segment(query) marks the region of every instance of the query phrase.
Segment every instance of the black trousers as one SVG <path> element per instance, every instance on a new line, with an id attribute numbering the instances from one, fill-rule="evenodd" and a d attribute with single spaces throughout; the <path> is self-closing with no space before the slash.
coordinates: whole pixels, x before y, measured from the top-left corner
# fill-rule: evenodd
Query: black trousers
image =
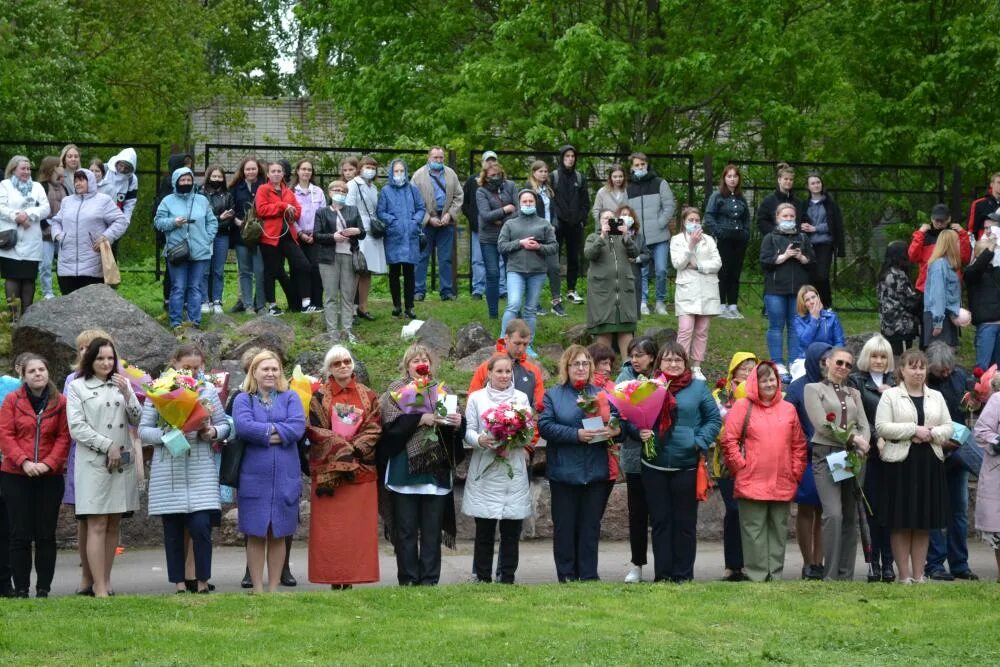
<path id="1" fill-rule="evenodd" d="M 885 337 L 890 343 L 894 356 L 901 356 L 905 350 L 912 346 L 915 337 L 911 336 L 907 337 L 899 335 L 893 335 Z"/>
<path id="2" fill-rule="evenodd" d="M 171 583 L 180 583 L 185 581 L 185 571 L 186 551 L 184 545 L 184 531 L 186 527 L 191 536 L 194 557 L 196 578 L 199 581 L 208 581 L 211 577 L 212 547 L 211 527 L 212 509 L 185 514 L 170 514 L 161 516 L 164 532 L 164 547 L 166 555 L 168 579 Z"/>
<path id="3" fill-rule="evenodd" d="M 10 562 L 10 546 L 9 542 L 10 534 L 6 505 L 1 490 L 0 493 L 0 597 L 13 591 L 12 590 L 12 574 Z"/>
<path id="4" fill-rule="evenodd" d="M 473 562 L 474 573 L 480 582 L 492 582 L 492 572 L 495 536 L 498 522 L 500 529 L 500 552 L 498 561 L 499 583 L 513 584 L 519 559 L 519 542 L 523 521 L 519 519 L 490 519 L 477 517 L 475 521 L 476 527 Z"/>
<path id="5" fill-rule="evenodd" d="M 435 585 L 439 582 L 441 565 L 441 536 L 446 496 L 415 494 L 403 494 L 390 491 L 394 517 L 394 545 L 397 563 L 397 577 L 399 585 Z"/>
<path id="6" fill-rule="evenodd" d="M 738 504 L 734 496 L 734 480 L 730 478 L 724 478 L 716 480 L 724 503 L 725 511 L 723 524 L 724 534 L 724 568 L 732 570 L 742 570 L 744 564 Z"/>
<path id="7" fill-rule="evenodd" d="M 813 245 L 816 260 L 811 264 L 810 277 L 818 291 L 821 300 L 825 308 L 832 308 L 831 272 L 834 250 L 832 242 Z"/>
<path id="8" fill-rule="evenodd" d="M 36 590 L 50 591 L 55 569 L 56 555 L 56 528 L 64 487 L 63 475 L 47 475 L 35 477 L 2 472 L 0 479 L 6 510 L 9 532 L 10 568 L 13 574 L 14 588 L 18 591 L 27 591 L 30 587 L 30 576 L 32 564 L 32 546 L 34 546 L 34 563 L 36 574 Z"/>
<path id="9" fill-rule="evenodd" d="M 647 565 L 648 538 L 649 532 L 649 510 L 640 473 L 627 473 L 626 476 L 629 525 L 629 536 L 631 551 L 631 564 L 639 566 Z"/>
<path id="10" fill-rule="evenodd" d="M 62 295 L 66 295 L 83 287 L 94 284 L 103 284 L 103 278 L 90 276 L 67 276 L 57 275 L 57 281 Z"/>
<path id="11" fill-rule="evenodd" d="M 311 294 L 311 266 L 297 243 L 286 233 L 279 240 L 276 246 L 260 244 L 262 258 L 265 299 L 266 303 L 274 303 L 276 298 L 275 281 L 280 284 L 288 302 L 289 311 L 301 312 L 301 294 Z M 291 272 L 291 279 L 286 272 L 284 262 L 287 258 Z"/>
<path id="12" fill-rule="evenodd" d="M 722 261 L 721 268 L 718 275 L 719 283 L 720 300 L 723 305 L 738 305 L 741 274 L 749 242 L 741 239 L 719 239 L 718 248 Z"/>
<path id="13" fill-rule="evenodd" d="M 580 262 L 583 240 L 583 225 L 569 222 L 560 219 L 555 227 L 556 236 L 560 254 L 564 245 L 567 259 L 567 291 L 575 291 L 576 284 L 580 271 Z"/>
<path id="14" fill-rule="evenodd" d="M 318 252 L 318 247 L 315 242 L 311 244 L 302 244 L 301 248 L 310 265 L 310 290 L 302 294 L 308 295 L 312 305 L 323 308 L 323 292 L 322 283 L 319 271 Z"/>
<path id="15" fill-rule="evenodd" d="M 400 274 L 402 274 L 403 282 L 403 302 L 406 310 L 412 310 L 414 304 L 415 274 L 415 265 L 408 263 L 397 263 L 388 265 L 389 271 L 389 284 L 393 306 L 395 310 L 399 310 L 401 306 L 400 283 Z"/>
<path id="16" fill-rule="evenodd" d="M 696 553 L 697 500 L 695 496 L 696 482 L 696 470 L 661 471 L 643 465 L 641 473 L 652 522 L 652 540 L 654 560 L 654 581 L 689 582 L 693 577 L 693 570 Z"/>
<path id="17" fill-rule="evenodd" d="M 553 526 L 553 550 L 558 582 L 598 580 L 598 550 L 601 522 L 613 485 L 611 481 L 579 485 L 550 481 L 551 511 Z"/>

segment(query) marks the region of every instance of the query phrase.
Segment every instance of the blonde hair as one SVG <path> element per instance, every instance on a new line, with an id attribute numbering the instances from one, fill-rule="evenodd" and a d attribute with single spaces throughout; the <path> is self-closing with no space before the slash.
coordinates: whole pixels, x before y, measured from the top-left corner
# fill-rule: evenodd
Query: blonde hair
<path id="1" fill-rule="evenodd" d="M 277 354 L 270 350 L 263 350 L 256 355 L 251 362 L 244 380 L 241 387 L 242 391 L 249 394 L 253 394 L 258 391 L 258 387 L 256 379 L 254 375 L 260 364 L 267 360 L 272 359 L 276 361 L 278 365 L 279 371 L 276 387 L 276 392 L 283 392 L 288 390 L 289 386 L 287 380 L 283 374 L 283 366 L 281 360 Z"/>
<path id="2" fill-rule="evenodd" d="M 88 329 L 83 331 L 78 334 L 75 340 L 75 345 L 78 353 L 76 362 L 73 370 L 79 373 L 82 372 L 81 363 L 84 355 L 78 352 L 81 347 L 87 348 L 92 341 L 98 338 L 104 338 L 109 340 L 113 340 L 111 336 L 104 329 Z"/>
<path id="3" fill-rule="evenodd" d="M 953 270 L 958 271 L 961 266 L 961 261 L 959 239 L 959 235 L 953 230 L 947 229 L 940 232 L 937 238 L 934 249 L 927 262 L 928 266 L 940 258 L 945 257 Z"/>
<path id="4" fill-rule="evenodd" d="M 593 359 L 586 347 L 578 344 L 573 344 L 566 349 L 560 358 L 558 366 L 558 379 L 560 384 L 566 384 L 569 380 L 569 367 L 572 362 L 582 354 L 590 363 L 590 368 L 587 382 L 592 383 L 594 375 L 594 366 Z"/>
<path id="5" fill-rule="evenodd" d="M 28 163 L 31 167 L 31 160 L 27 157 L 23 155 L 14 155 L 7 164 L 4 175 L 5 178 L 9 178 L 20 163 Z"/>
<path id="6" fill-rule="evenodd" d="M 786 209 L 791 209 L 796 212 L 796 217 L 798 216 L 798 212 L 795 206 L 796 205 L 787 202 L 777 205 L 775 211 L 775 220 L 781 212 Z"/>
<path id="7" fill-rule="evenodd" d="M 871 365 L 870 361 L 873 354 L 880 354 L 887 357 L 888 363 L 885 373 L 890 374 L 895 368 L 895 361 L 891 345 L 887 339 L 880 334 L 874 334 L 863 346 L 858 356 L 857 365 L 858 370 L 869 373 Z"/>
<path id="8" fill-rule="evenodd" d="M 805 297 L 810 292 L 814 292 L 819 297 L 818 289 L 811 285 L 808 284 L 801 286 L 797 294 L 796 301 L 796 308 L 799 315 L 802 316 L 807 315 L 808 309 L 805 303 Z"/>
<path id="9" fill-rule="evenodd" d="M 404 375 L 407 375 L 407 371 L 410 361 L 419 356 L 423 356 L 427 358 L 430 366 L 430 374 L 433 376 L 437 369 L 438 362 L 436 354 L 427 346 L 421 343 L 412 343 L 404 353 L 401 363 L 401 369 Z"/>

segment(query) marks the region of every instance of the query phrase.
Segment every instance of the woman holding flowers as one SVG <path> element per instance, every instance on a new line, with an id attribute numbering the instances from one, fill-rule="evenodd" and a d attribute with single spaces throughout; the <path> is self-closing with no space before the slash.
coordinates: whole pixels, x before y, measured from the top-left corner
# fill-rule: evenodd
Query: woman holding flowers
<path id="1" fill-rule="evenodd" d="M 946 402 L 941 393 L 926 386 L 928 362 L 924 352 L 912 349 L 902 353 L 896 368 L 897 385 L 883 392 L 876 413 L 876 428 L 880 441 L 878 445 L 882 462 L 880 485 L 877 500 L 881 523 L 889 529 L 893 554 L 898 570 L 898 581 L 902 584 L 922 583 L 929 542 L 929 530 L 946 528 L 949 519 L 947 486 L 943 447 L 953 435 L 952 419 Z M 983 432 L 977 424 L 977 433 Z"/>
<path id="2" fill-rule="evenodd" d="M 805 468 L 806 442 L 794 406 L 782 400 L 780 378 L 775 364 L 769 360 L 757 364 L 745 382 L 746 398 L 737 399 L 728 413 L 722 442 L 727 466 L 733 473 L 734 492 L 739 508 L 742 554 L 746 575 L 740 578 L 755 581 L 781 580 L 783 570 L 790 504 Z"/>
<path id="3" fill-rule="evenodd" d="M 70 384 L 67 399 L 67 417 L 71 436 L 75 441 L 75 496 L 77 517 L 86 518 L 87 534 L 87 556 L 93 580 L 92 593 L 97 597 L 108 597 L 111 592 L 110 577 L 118 540 L 120 520 L 123 514 L 134 512 L 139 507 L 138 475 L 129 428 L 139 424 L 141 407 L 128 379 L 115 371 L 120 366 L 114 344 L 108 338 L 95 338 L 88 346 L 81 362 L 81 375 Z"/>
<path id="4" fill-rule="evenodd" d="M 399 585 L 436 585 L 440 578 L 442 533 L 447 545 L 453 549 L 456 532 L 453 492 L 454 468 L 464 454 L 462 444 L 465 427 L 463 415 L 445 408 L 446 388 L 433 379 L 436 360 L 430 349 L 421 344 L 412 344 L 404 354 L 402 364 L 404 375 L 391 383 L 380 399 L 383 423 L 383 432 L 376 449 L 379 478 L 384 484 L 385 496 L 380 499 L 380 510 L 387 535 L 395 547 Z"/>
<path id="5" fill-rule="evenodd" d="M 476 532 L 473 566 L 478 582 L 492 582 L 494 542 L 498 522 L 500 527 L 499 582 L 513 584 L 518 562 L 518 545 L 523 519 L 531 515 L 531 503 L 527 465 L 529 461 L 525 447 L 530 443 L 534 431 L 529 397 L 513 387 L 513 362 L 507 354 L 496 354 L 487 362 L 488 380 L 484 388 L 471 394 L 467 401 L 465 442 L 473 449 L 464 491 L 462 512 L 475 518 Z"/>
<path id="6" fill-rule="evenodd" d="M 309 463 L 312 485 L 309 544 L 309 581 L 330 584 L 332 589 L 350 588 L 354 584 L 377 582 L 379 578 L 378 543 L 378 500 L 375 446 L 382 432 L 381 415 L 377 395 L 355 378 L 353 357 L 345 347 L 336 344 L 326 352 L 323 365 L 328 376 L 326 383 L 312 396 L 307 433 L 311 442 Z"/>
<path id="7" fill-rule="evenodd" d="M 826 356 L 825 379 L 820 382 L 807 384 L 804 390 L 804 401 L 807 414 L 813 428 L 812 445 L 812 465 L 817 490 L 822 506 L 822 539 L 824 550 L 824 580 L 853 580 L 858 540 L 858 511 L 860 462 L 869 451 L 869 426 L 861 396 L 857 389 L 847 384 L 854 365 L 851 351 L 836 346 Z M 854 477 L 835 482 L 828 457 L 846 452 L 849 458 L 847 465 L 853 469 Z"/>
<path id="8" fill-rule="evenodd" d="M 560 582 L 598 580 L 598 548 L 601 520 L 613 486 L 617 463 L 612 464 L 613 453 L 609 451 L 610 438 L 618 436 L 621 428 L 612 424 L 610 406 L 599 388 L 593 385 L 594 368 L 592 359 L 584 346 L 572 345 L 563 353 L 559 363 L 559 384 L 545 392 L 543 403 L 544 407 L 539 419 L 539 432 L 547 443 L 547 472 L 550 484 L 553 531 L 553 548 L 557 577 Z M 598 417 L 604 425 L 597 428 L 586 428 L 583 419 Z"/>
<path id="9" fill-rule="evenodd" d="M 657 376 L 666 386 L 667 392 L 656 428 L 640 430 L 639 435 L 644 444 L 641 473 L 651 518 L 654 561 L 654 580 L 679 583 L 692 580 L 696 553 L 696 529 L 698 505 L 696 495 L 697 469 L 721 430 L 721 420 L 717 406 L 706 384 L 693 377 L 685 348 L 677 341 L 670 341 L 660 348 L 656 364 Z"/>
<path id="10" fill-rule="evenodd" d="M 184 534 L 186 528 L 192 543 L 198 593 L 208 594 L 212 558 L 211 513 L 221 510 L 218 473 L 216 468 L 212 443 L 229 437 L 230 425 L 215 386 L 197 378 L 204 364 L 204 353 L 194 344 L 182 344 L 175 351 L 168 366 L 176 373 L 168 371 L 156 382 L 182 389 L 186 392 L 194 391 L 201 406 L 199 413 L 208 415 L 185 431 L 170 425 L 152 400 L 147 400 L 143 408 L 139 426 L 139 436 L 143 443 L 153 447 L 148 495 L 150 516 L 160 515 L 163 524 L 168 580 L 175 585 L 177 593 L 186 592 L 185 562 L 186 554 Z M 177 455 L 166 444 L 167 439 L 180 437 L 187 442 L 179 447 L 187 450 Z"/>
<path id="11" fill-rule="evenodd" d="M 268 590 L 273 593 L 277 588 L 286 553 L 285 537 L 294 533 L 298 520 L 298 505 L 301 492 L 301 471 L 297 446 L 305 431 L 305 419 L 301 398 L 290 389 L 282 371 L 281 361 L 273 351 L 266 350 L 257 354 L 251 363 L 240 394 L 235 398 L 232 411 L 237 435 L 245 444 L 238 490 L 239 528 L 247 537 L 247 559 L 255 594 L 263 592 L 263 575 L 265 554 L 268 567 Z"/>

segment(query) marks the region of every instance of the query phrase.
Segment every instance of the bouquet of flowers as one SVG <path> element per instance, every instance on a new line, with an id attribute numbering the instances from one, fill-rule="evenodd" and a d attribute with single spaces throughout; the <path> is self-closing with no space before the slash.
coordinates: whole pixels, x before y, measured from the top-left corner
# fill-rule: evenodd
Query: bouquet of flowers
<path id="1" fill-rule="evenodd" d="M 984 371 L 978 367 L 974 371 L 974 375 L 976 379 L 976 383 L 972 390 L 966 391 L 961 400 L 961 408 L 966 412 L 971 413 L 978 412 L 988 400 L 992 393 L 992 381 L 997 372 L 997 365 L 995 364 Z"/>
<path id="2" fill-rule="evenodd" d="M 431 380 L 429 374 L 420 372 L 422 367 L 417 368 L 418 377 L 407 384 L 398 391 L 391 392 L 390 396 L 400 407 L 405 414 L 412 414 L 433 413 L 443 417 L 447 412 L 444 406 L 444 397 L 448 392 L 443 383 L 436 383 Z"/>
<path id="3" fill-rule="evenodd" d="M 482 416 L 483 427 L 494 439 L 496 444 L 493 448 L 495 458 L 476 478 L 477 482 L 493 465 L 500 464 L 506 467 L 508 478 L 513 479 L 514 475 L 513 468 L 508 460 L 512 449 L 524 448 L 531 442 L 534 431 L 534 420 L 530 407 L 503 403 L 485 411 Z"/>
<path id="4" fill-rule="evenodd" d="M 152 401 L 164 421 L 174 428 L 182 432 L 190 432 L 200 430 L 211 413 L 209 407 L 199 396 L 199 390 L 204 386 L 204 382 L 193 377 L 190 373 L 167 369 L 153 382 L 143 385 L 148 400 Z"/>
<path id="5" fill-rule="evenodd" d="M 299 397 L 302 403 L 304 414 L 309 415 L 309 408 L 313 394 L 318 390 L 322 383 L 317 378 L 303 373 L 300 365 L 296 365 L 293 370 L 292 376 L 289 382 L 290 387 Z"/>
<path id="6" fill-rule="evenodd" d="M 346 440 L 350 440 L 357 432 L 360 428 L 363 416 L 363 410 L 353 405 L 342 403 L 336 403 L 331 410 L 331 430 Z"/>
<path id="7" fill-rule="evenodd" d="M 218 394 L 219 400 L 221 405 L 226 406 L 228 399 L 230 372 L 213 370 L 209 373 L 202 375 L 205 382 L 214 386 Z"/>
<path id="8" fill-rule="evenodd" d="M 144 387 L 152 383 L 152 378 L 146 372 L 120 358 L 117 372 L 127 378 L 132 388 L 140 402 L 144 402 L 146 398 Z"/>
<path id="9" fill-rule="evenodd" d="M 641 430 L 653 430 L 656 426 L 667 392 L 665 385 L 659 381 L 640 376 L 636 379 L 622 382 L 615 385 L 608 384 L 605 389 L 609 400 L 616 408 L 622 418 L 630 422 Z M 644 454 L 649 460 L 655 458 L 655 437 L 642 442 Z"/>

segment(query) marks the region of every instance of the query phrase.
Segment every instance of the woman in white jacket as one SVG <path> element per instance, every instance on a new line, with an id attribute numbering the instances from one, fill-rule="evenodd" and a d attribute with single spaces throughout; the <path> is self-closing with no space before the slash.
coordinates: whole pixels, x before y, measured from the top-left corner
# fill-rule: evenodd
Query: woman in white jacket
<path id="1" fill-rule="evenodd" d="M 684 231 L 670 239 L 670 259 L 676 271 L 675 308 L 678 319 L 677 341 L 686 350 L 691 361 L 692 373 L 695 379 L 705 380 L 700 367 L 706 353 L 710 318 L 720 314 L 720 299 L 718 275 L 722 265 L 721 257 L 714 239 L 703 232 L 699 209 L 690 207 L 684 209 L 681 215 Z"/>
<path id="2" fill-rule="evenodd" d="M 513 365 L 509 355 L 497 354 L 489 360 L 487 366 L 489 373 L 486 387 L 469 395 L 466 410 L 467 429 L 465 436 L 466 444 L 473 449 L 465 485 L 462 512 L 475 518 L 476 530 L 473 565 L 475 575 L 480 582 L 492 582 L 494 541 L 498 521 L 500 526 L 499 582 L 513 584 L 518 563 L 519 541 L 523 519 L 529 516 L 532 512 L 527 468 L 528 458 L 525 448 L 517 448 L 509 452 L 507 459 L 512 476 L 508 472 L 508 467 L 497 460 L 497 442 L 485 428 L 482 417 L 485 412 L 502 404 L 527 408 L 531 405 L 526 394 L 513 387 Z"/>
<path id="3" fill-rule="evenodd" d="M 198 394 L 210 407 L 211 415 L 201 429 L 185 434 L 190 450 L 175 458 L 164 445 L 164 437 L 167 432 L 152 401 L 147 401 L 143 408 L 139 426 L 139 435 L 144 445 L 153 447 L 148 496 L 150 516 L 161 516 L 164 532 L 164 543 L 169 581 L 175 584 L 178 593 L 186 592 L 185 569 L 186 553 L 184 535 L 186 529 L 190 533 L 193 549 L 198 593 L 208 593 L 211 574 L 212 543 L 211 536 L 212 514 L 221 510 L 218 475 L 211 442 L 224 440 L 230 435 L 230 425 L 214 387 L 207 382 Z M 171 367 L 181 372 L 200 373 L 204 365 L 203 353 L 196 345 L 186 344 L 178 347 L 170 363 Z"/>
<path id="4" fill-rule="evenodd" d="M 42 239 L 41 222 L 49 217 L 50 207 L 47 195 L 42 185 L 31 179 L 31 164 L 29 159 L 22 155 L 15 155 L 7 164 L 3 180 L 0 184 L 0 273 L 5 280 L 6 298 L 14 318 L 31 305 L 35 290 L 35 280 L 42 255 Z"/>

